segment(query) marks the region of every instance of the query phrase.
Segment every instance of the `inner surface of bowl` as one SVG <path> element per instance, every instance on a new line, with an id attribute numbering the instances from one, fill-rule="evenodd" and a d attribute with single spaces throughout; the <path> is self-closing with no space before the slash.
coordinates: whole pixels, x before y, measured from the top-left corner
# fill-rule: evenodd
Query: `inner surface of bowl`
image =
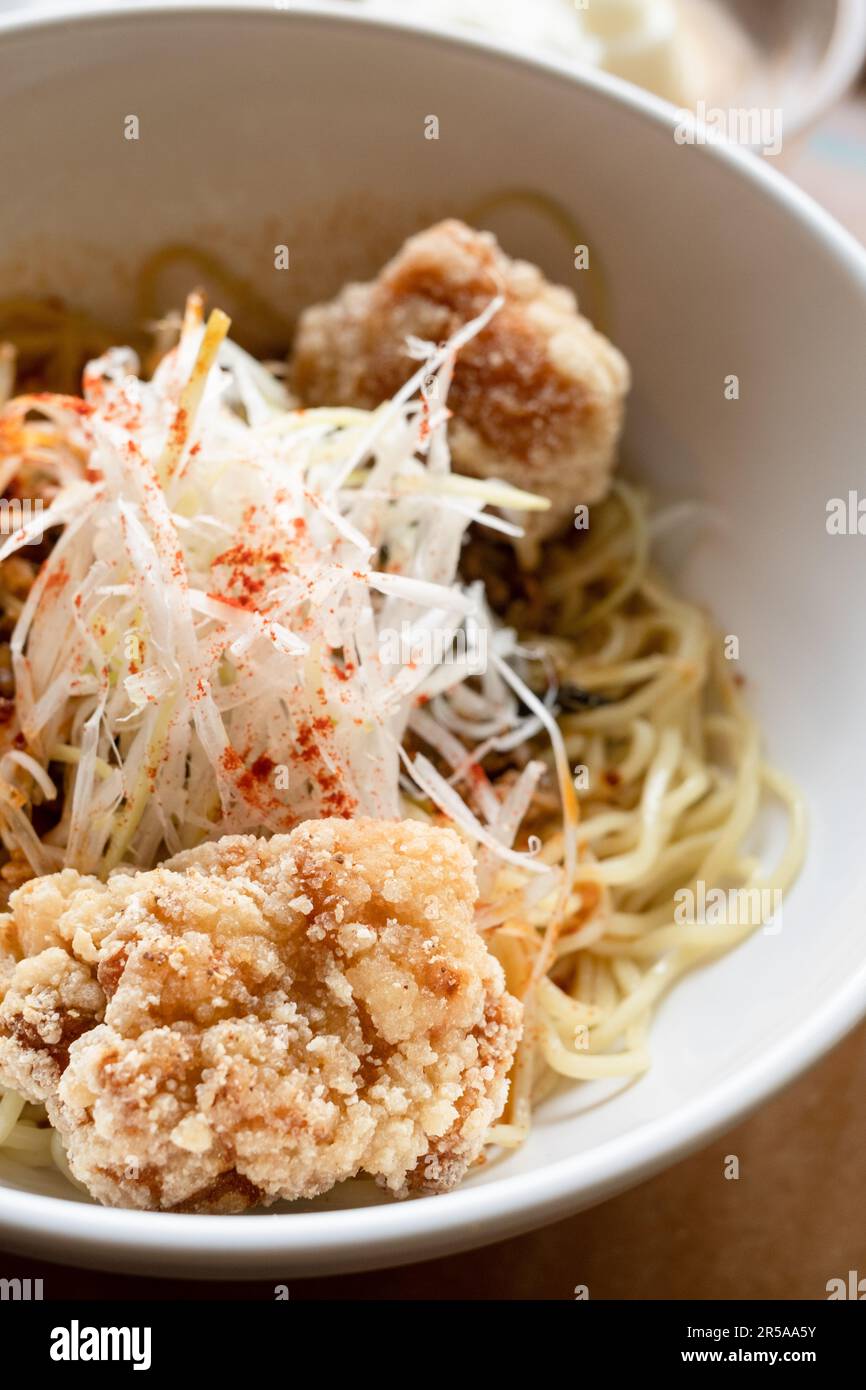
<path id="1" fill-rule="evenodd" d="M 235 317 L 239 338 L 263 353 L 285 349 L 299 308 L 376 269 L 408 232 L 445 213 L 496 228 L 507 251 L 537 260 L 551 279 L 570 286 L 634 368 L 623 466 L 662 498 L 707 502 L 720 521 L 692 536 L 675 560 L 676 584 L 709 605 L 724 633 L 737 634 L 748 692 L 773 759 L 802 783 L 811 811 L 810 855 L 776 934 L 762 934 L 681 983 L 662 1006 L 652 1033 L 653 1067 L 638 1083 L 567 1086 L 543 1105 L 526 1146 L 477 1170 L 470 1189 L 526 1179 L 569 1159 L 546 1210 L 589 1201 L 711 1130 L 791 1074 L 852 1023 L 861 1004 L 865 748 L 860 729 L 866 686 L 866 612 L 853 599 L 862 570 L 862 537 L 828 535 L 826 503 L 854 488 L 866 420 L 862 381 L 866 278 L 854 247 L 804 203 L 739 158 L 676 142 L 664 109 L 607 81 L 583 81 L 485 49 L 379 25 L 283 11 L 116 14 L 7 32 L 0 43 L 0 147 L 9 195 L 0 206 L 0 296 L 54 292 L 126 332 L 202 283 Z M 0 1183 L 71 1198 L 60 1175 L 3 1164 Z M 411 1224 L 418 1205 L 441 1204 L 442 1230 L 455 1195 L 396 1207 L 392 1219 Z M 359 1187 L 332 1195 L 330 1207 L 367 1200 Z M 665 1122 L 639 1160 L 628 1145 Z M 512 1207 L 533 1205 L 526 1184 L 510 1189 Z M 589 246 L 590 270 L 574 269 L 578 244 Z M 279 245 L 290 248 L 290 269 L 274 268 Z M 438 117 L 438 139 L 424 138 L 430 115 Z M 740 379 L 738 400 L 724 389 L 731 373 Z"/>

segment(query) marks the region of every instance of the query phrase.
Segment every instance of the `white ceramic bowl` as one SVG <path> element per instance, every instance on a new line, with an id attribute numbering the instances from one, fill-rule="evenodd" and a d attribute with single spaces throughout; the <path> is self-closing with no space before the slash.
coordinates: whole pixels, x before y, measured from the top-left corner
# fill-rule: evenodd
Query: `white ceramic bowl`
<path id="1" fill-rule="evenodd" d="M 612 79 L 572 76 L 551 63 L 523 61 L 484 46 L 367 21 L 268 9 L 172 11 L 128 6 L 79 20 L 8 22 L 0 35 L 0 161 L 8 194 L 0 203 L 0 292 L 53 289 L 121 323 L 134 317 L 133 272 L 147 253 L 168 242 L 199 242 L 224 256 L 284 313 L 377 266 L 408 229 L 441 212 L 466 213 L 505 188 L 532 190 L 543 202 L 495 211 L 510 250 L 537 257 L 551 276 L 584 291 L 635 368 L 626 450 L 630 468 L 664 495 L 710 502 L 728 518 L 679 564 L 678 583 L 710 604 L 727 632 L 735 633 L 772 756 L 804 784 L 812 815 L 810 854 L 777 936 L 762 935 L 678 985 L 660 1011 L 653 1035 L 654 1065 L 636 1085 L 570 1087 L 544 1106 L 525 1149 L 488 1165 L 452 1195 L 350 1210 L 351 1189 L 316 1209 L 223 1218 L 105 1210 L 73 1197 L 57 1176 L 2 1169 L 0 1246 L 84 1264 L 221 1277 L 274 1276 L 374 1267 L 481 1244 L 574 1211 L 639 1180 L 730 1126 L 839 1039 L 866 1011 L 864 924 L 866 613 L 862 599 L 866 537 L 827 535 L 826 502 L 864 485 L 866 256 L 820 209 L 756 161 L 733 150 L 676 144 L 669 109 Z M 592 280 L 574 272 L 570 215 L 592 249 Z M 273 247 L 290 246 L 291 272 L 273 270 Z M 425 115 L 439 115 L 440 140 L 424 140 Z M 727 374 L 740 376 L 740 401 L 724 399 Z M 124 119 L 139 115 L 140 140 L 124 140 Z M 565 224 L 551 220 L 544 198 L 566 210 Z"/>

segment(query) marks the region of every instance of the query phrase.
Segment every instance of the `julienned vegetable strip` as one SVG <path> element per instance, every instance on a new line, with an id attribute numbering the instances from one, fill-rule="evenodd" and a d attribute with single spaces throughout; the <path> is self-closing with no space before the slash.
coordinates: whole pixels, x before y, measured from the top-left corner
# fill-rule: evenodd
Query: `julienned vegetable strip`
<path id="1" fill-rule="evenodd" d="M 41 449 L 65 480 L 73 449 L 87 465 L 60 488 L 49 515 L 64 530 L 11 638 L 32 747 L 56 751 L 63 813 L 48 850 L 29 829 L 30 796 L 54 785 L 47 773 L 10 767 L 22 805 L 0 808 L 6 845 L 44 872 L 73 845 L 76 868 L 104 875 L 125 862 L 144 868 L 206 834 L 283 831 L 305 818 L 328 815 L 399 816 L 402 806 L 400 747 L 413 710 L 467 724 L 462 691 L 475 709 L 467 727 L 520 737 L 526 688 L 517 675 L 503 681 L 501 662 L 521 664 L 513 632 L 498 627 L 475 587 L 461 582 L 456 565 L 467 528 L 497 505 L 514 514 L 545 508 L 547 501 L 503 482 L 457 476 L 449 472 L 444 408 L 432 420 L 419 392 L 437 371 L 447 387 L 455 352 L 498 311 L 498 299 L 446 344 L 412 347 L 422 365 L 393 402 L 375 411 L 295 410 L 279 381 L 228 339 L 229 318 L 217 308 L 203 325 L 200 295 L 189 299 L 178 343 L 145 381 L 130 349 L 112 349 L 86 368 L 84 398 L 40 396 L 6 405 L 0 420 L 37 407 L 52 423 Z M 425 785 L 445 797 L 468 835 L 474 825 L 488 852 L 534 879 L 538 865 L 511 847 L 520 827 L 494 834 L 498 799 L 448 788 L 423 760 Z M 497 654 L 479 665 L 475 646 Z M 514 531 L 514 523 L 490 517 L 493 526 Z M 5 555 L 30 537 L 6 541 Z M 569 827 L 571 789 L 563 783 Z"/>

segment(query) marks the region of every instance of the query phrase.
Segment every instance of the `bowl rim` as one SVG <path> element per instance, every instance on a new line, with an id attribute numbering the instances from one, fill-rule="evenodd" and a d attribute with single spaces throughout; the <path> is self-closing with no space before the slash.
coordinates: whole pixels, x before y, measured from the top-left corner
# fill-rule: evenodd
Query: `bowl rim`
<path id="1" fill-rule="evenodd" d="M 801 103 L 795 106 L 787 123 L 791 134 L 799 135 L 805 132 L 819 120 L 836 101 L 841 99 L 856 79 L 866 57 L 866 0 L 836 0 L 834 23 L 827 46 L 815 71 L 815 79 Z"/>
<path id="2" fill-rule="evenodd" d="M 0 1186 L 0 1236 L 8 1248 L 106 1267 L 138 1269 L 180 1267 L 173 1275 L 212 1278 L 261 1278 L 263 1270 L 312 1274 L 379 1267 L 478 1246 L 540 1226 L 610 1196 L 711 1141 L 821 1057 L 866 1015 L 866 956 L 860 968 L 794 1030 L 732 1076 L 689 1103 L 589 1150 L 533 1170 L 437 1196 L 388 1205 L 319 1212 L 284 1212 L 231 1216 L 128 1211 Z M 115 0 L 101 9 L 72 13 L 65 7 L 0 17 L 0 47 L 36 31 L 102 25 L 135 27 L 169 17 L 200 23 L 227 17 L 246 21 L 352 26 L 414 35 L 424 42 L 476 53 L 507 68 L 517 64 L 552 81 L 593 89 L 602 100 L 628 107 L 634 116 L 672 134 L 677 108 L 607 73 L 580 70 L 549 56 L 527 56 L 508 43 L 443 32 L 416 21 L 399 21 L 335 4 L 293 4 L 287 9 L 262 0 L 209 0 L 202 4 L 157 0 Z M 732 173 L 799 222 L 845 270 L 866 301 L 866 250 L 811 198 L 754 155 L 727 142 L 709 138 L 700 157 L 724 162 Z M 850 894 L 839 911 L 866 917 L 866 881 Z"/>

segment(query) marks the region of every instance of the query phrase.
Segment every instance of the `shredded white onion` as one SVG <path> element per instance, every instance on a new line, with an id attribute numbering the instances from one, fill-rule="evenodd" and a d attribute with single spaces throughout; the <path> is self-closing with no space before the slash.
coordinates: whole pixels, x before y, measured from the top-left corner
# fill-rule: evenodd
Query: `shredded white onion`
<path id="1" fill-rule="evenodd" d="M 277 378 L 226 337 L 228 322 L 217 309 L 204 324 L 198 300 L 185 313 L 180 340 L 145 382 L 129 349 L 112 349 L 84 371 L 84 403 L 65 397 L 17 398 L 2 408 L 0 420 L 42 411 L 56 436 L 58 492 L 39 524 L 63 529 L 22 608 L 11 642 L 19 723 L 31 751 L 8 754 L 1 816 L 3 840 L 41 872 L 58 860 L 101 874 L 124 862 L 141 866 L 212 834 L 281 831 L 301 819 L 331 814 L 394 817 L 402 813 L 401 758 L 415 788 L 482 850 L 486 862 L 507 862 L 532 877 L 550 870 L 511 848 L 538 774 L 534 764 L 506 794 L 473 769 L 475 752 L 555 723 L 535 710 L 526 719 L 524 686 L 508 664 L 519 657 L 514 634 L 493 619 L 480 584 L 465 585 L 457 568 L 468 525 L 487 522 L 510 535 L 518 528 L 487 509 L 536 510 L 546 502 L 496 479 L 473 479 L 451 474 L 445 401 L 457 353 L 502 306 L 498 297 L 445 344 L 410 343 L 418 368 L 394 398 L 376 410 L 296 410 Z M 43 797 L 55 799 L 59 790 L 48 770 L 52 749 L 62 751 L 62 817 L 45 846 L 28 823 L 28 791 L 13 783 L 13 766 L 27 772 Z M 407 761 L 402 744 L 409 725 L 455 776 L 452 786 L 422 753 Z M 2 559 L 34 537 L 26 526 L 0 548 Z M 69 473 L 72 447 L 88 463 L 85 479 Z"/>

